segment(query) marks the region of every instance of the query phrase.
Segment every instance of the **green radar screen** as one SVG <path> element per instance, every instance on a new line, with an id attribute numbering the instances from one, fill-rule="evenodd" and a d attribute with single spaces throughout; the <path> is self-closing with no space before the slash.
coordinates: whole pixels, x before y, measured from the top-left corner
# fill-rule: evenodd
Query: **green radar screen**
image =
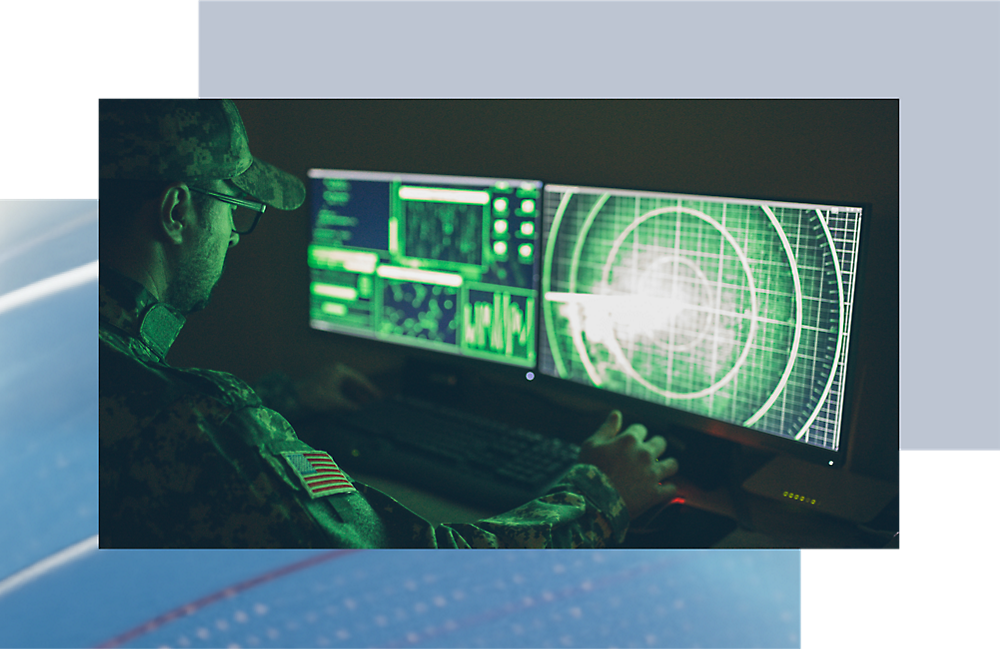
<path id="1" fill-rule="evenodd" d="M 833 450 L 838 449 L 845 366 L 861 209 L 553 186 L 546 187 L 541 369 L 546 373 Z"/>

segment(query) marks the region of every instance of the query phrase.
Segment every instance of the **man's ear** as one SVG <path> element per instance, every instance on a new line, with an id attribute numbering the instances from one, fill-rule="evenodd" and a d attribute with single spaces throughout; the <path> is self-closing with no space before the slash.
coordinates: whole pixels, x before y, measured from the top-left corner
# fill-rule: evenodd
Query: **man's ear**
<path id="1" fill-rule="evenodd" d="M 185 183 L 174 183 L 166 188 L 160 197 L 158 205 L 158 221 L 168 239 L 178 245 L 182 243 L 188 235 L 191 227 L 195 224 L 196 214 L 194 209 L 192 192 Z"/>

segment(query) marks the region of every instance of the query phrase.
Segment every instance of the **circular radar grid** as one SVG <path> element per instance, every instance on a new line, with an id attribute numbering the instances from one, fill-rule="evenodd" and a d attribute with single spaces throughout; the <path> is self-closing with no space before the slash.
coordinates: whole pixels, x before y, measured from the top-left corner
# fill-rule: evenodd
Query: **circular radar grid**
<path id="1" fill-rule="evenodd" d="M 678 199 L 578 193 L 563 195 L 554 213 L 543 285 L 547 298 L 544 319 L 558 375 L 712 417 L 787 435 L 796 435 L 813 417 L 824 394 L 810 386 L 826 386 L 835 363 L 817 362 L 817 346 L 824 355 L 831 343 L 818 334 L 832 325 L 835 339 L 840 310 L 816 306 L 820 303 L 840 307 L 836 297 L 823 301 L 830 293 L 819 274 L 830 251 L 821 227 L 816 235 L 817 213 L 802 209 L 773 209 L 765 205 Z"/>

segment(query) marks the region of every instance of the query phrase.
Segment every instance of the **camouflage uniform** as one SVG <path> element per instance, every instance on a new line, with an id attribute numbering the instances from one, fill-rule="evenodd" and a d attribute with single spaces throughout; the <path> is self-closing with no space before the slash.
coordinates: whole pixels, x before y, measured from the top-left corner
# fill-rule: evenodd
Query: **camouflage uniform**
<path id="1" fill-rule="evenodd" d="M 270 547 L 604 547 L 622 542 L 629 522 L 624 503 L 601 471 L 590 465 L 576 465 L 547 494 L 515 510 L 474 524 L 433 525 L 376 490 L 345 477 L 333 496 L 318 493 L 303 482 L 303 458 L 321 454 L 301 441 L 283 416 L 265 406 L 250 387 L 232 375 L 208 370 L 174 368 L 164 358 L 184 323 L 184 317 L 156 299 L 140 285 L 105 267 L 100 272 L 100 547 L 216 547 L 239 548 Z"/>

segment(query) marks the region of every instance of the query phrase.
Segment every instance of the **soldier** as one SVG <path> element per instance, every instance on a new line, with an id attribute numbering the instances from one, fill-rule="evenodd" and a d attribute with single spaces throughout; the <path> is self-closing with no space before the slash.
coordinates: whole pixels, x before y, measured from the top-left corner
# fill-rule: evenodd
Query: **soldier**
<path id="1" fill-rule="evenodd" d="M 164 359 L 189 314 L 203 308 L 222 273 L 227 253 L 253 230 L 266 207 L 293 211 L 304 201 L 304 186 L 297 178 L 251 156 L 244 126 L 234 104 L 228 100 L 102 100 L 100 104 L 100 420 L 100 547 L 260 548 L 265 547 L 605 547 L 622 543 L 631 518 L 675 495 L 676 487 L 665 481 L 678 470 L 675 460 L 656 461 L 667 445 L 636 423 L 620 434 L 621 414 L 613 411 L 600 429 L 584 443 L 579 461 L 547 494 L 513 511 L 472 524 L 433 525 L 373 488 L 351 480 L 328 454 L 301 441 L 287 420 L 238 377 L 216 371 L 174 368 Z M 359 374 L 340 366 L 316 379 L 268 392 L 283 394 L 280 407 L 292 409 L 337 407 L 348 387 L 374 398 L 378 390 Z"/>

